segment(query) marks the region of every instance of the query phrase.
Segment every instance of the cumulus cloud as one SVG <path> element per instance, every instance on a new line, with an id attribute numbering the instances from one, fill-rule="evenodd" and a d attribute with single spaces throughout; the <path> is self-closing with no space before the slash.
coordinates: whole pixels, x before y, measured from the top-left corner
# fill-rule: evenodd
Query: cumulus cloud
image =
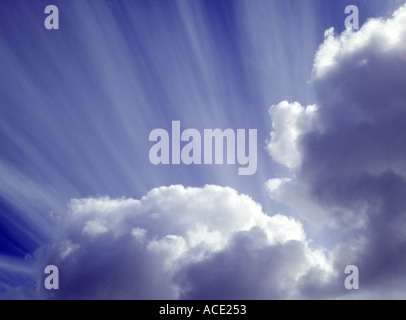
<path id="1" fill-rule="evenodd" d="M 284 179 L 272 179 L 267 184 L 267 190 L 272 198 L 294 207 L 299 215 L 315 226 L 321 223 L 340 230 L 343 241 L 334 252 L 334 263 L 337 270 L 343 270 L 346 264 L 358 264 L 365 289 L 359 297 L 380 298 L 383 291 L 391 297 L 402 297 L 400 288 L 406 288 L 403 281 L 395 282 L 405 277 L 406 213 L 406 126 L 406 63 L 405 56 L 406 6 L 402 6 L 390 19 L 371 19 L 358 31 L 347 30 L 338 36 L 333 29 L 326 30 L 324 43 L 320 47 L 315 58 L 312 84 L 317 94 L 317 102 L 311 117 L 317 125 L 309 125 L 309 116 L 306 108 L 297 103 L 291 104 L 284 102 L 271 108 L 271 115 L 275 115 L 275 110 L 284 110 L 285 114 L 282 118 L 277 114 L 273 117 L 274 122 L 286 123 L 286 119 L 294 119 L 288 128 L 278 123 L 274 124 L 269 148 L 274 148 L 274 159 L 292 170 L 292 176 Z M 277 137 L 283 137 L 290 142 L 289 151 L 277 152 L 273 146 L 279 142 Z"/>
<path id="2" fill-rule="evenodd" d="M 275 161 L 289 168 L 294 169 L 300 165 L 301 161 L 300 143 L 299 138 L 316 126 L 316 118 L 315 116 L 317 109 L 315 105 L 311 105 L 303 108 L 299 103 L 289 103 L 288 101 L 284 101 L 270 108 L 269 113 L 272 119 L 272 125 L 274 130 L 271 134 L 271 139 L 267 146 L 269 152 Z"/>
<path id="3" fill-rule="evenodd" d="M 35 255 L 39 270 L 43 270 L 43 266 L 51 264 L 58 266 L 60 275 L 60 290 L 48 291 L 39 286 L 38 297 L 52 299 L 133 299 L 246 298 L 280 298 L 284 296 L 300 297 L 300 289 L 294 284 L 315 268 L 328 278 L 333 271 L 323 250 L 312 246 L 305 236 L 302 225 L 296 220 L 282 215 L 268 216 L 262 210 L 261 206 L 245 195 L 238 194 L 234 189 L 210 185 L 200 188 L 188 188 L 178 185 L 154 189 L 140 199 L 89 198 L 72 200 L 69 215 L 60 223 L 59 237 L 50 244 L 37 251 Z"/>

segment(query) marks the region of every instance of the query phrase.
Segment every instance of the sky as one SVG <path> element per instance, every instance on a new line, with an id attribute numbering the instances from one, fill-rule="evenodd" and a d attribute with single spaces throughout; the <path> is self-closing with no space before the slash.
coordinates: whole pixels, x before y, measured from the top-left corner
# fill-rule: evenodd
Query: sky
<path id="1" fill-rule="evenodd" d="M 2 0 L 0 10 L 0 299 L 404 299 L 406 260 L 406 161 L 404 124 L 406 120 L 406 5 L 404 0 L 254 0 L 162 0 L 140 1 L 120 0 Z M 238 164 L 152 164 L 148 155 L 153 144 L 149 134 L 159 127 L 171 133 L 172 121 L 180 121 L 181 131 L 192 127 L 202 133 L 208 129 L 257 131 L 257 169 L 254 175 L 238 175 Z M 58 266 L 60 277 L 59 290 L 47 290 L 44 286 L 46 265 Z M 59 29 L 47 30 L 44 25 L 46 5 L 56 5 L 59 10 Z M 360 30 L 345 29 L 346 6 L 355 4 L 359 10 Z M 348 290 L 344 285 L 347 265 L 359 267 L 359 290 Z"/>

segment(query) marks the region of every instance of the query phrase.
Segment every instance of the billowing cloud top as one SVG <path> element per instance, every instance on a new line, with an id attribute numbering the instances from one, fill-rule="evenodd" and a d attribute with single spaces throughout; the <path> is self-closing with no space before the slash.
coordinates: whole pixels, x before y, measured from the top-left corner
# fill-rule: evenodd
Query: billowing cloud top
<path id="1" fill-rule="evenodd" d="M 37 259 L 45 264 L 58 265 L 61 275 L 61 290 L 55 291 L 39 290 L 40 297 L 64 299 L 129 299 L 226 298 L 259 298 L 265 295 L 280 297 L 286 294 L 294 296 L 299 292 L 291 286 L 310 270 L 316 267 L 328 273 L 329 267 L 322 251 L 310 248 L 301 224 L 293 219 L 281 215 L 269 216 L 263 213 L 261 206 L 247 196 L 238 194 L 234 189 L 208 185 L 203 188 L 185 188 L 181 186 L 162 187 L 152 190 L 140 200 L 128 199 L 93 198 L 72 200 L 69 215 L 61 222 L 60 237 L 50 245 L 37 252 Z M 249 288 L 234 291 L 235 286 L 245 286 L 249 284 Z"/>
<path id="2" fill-rule="evenodd" d="M 268 148 L 274 160 L 291 169 L 293 177 L 270 180 L 267 185 L 272 198 L 294 207 L 299 215 L 315 226 L 322 227 L 328 225 L 341 231 L 338 239 L 345 241 L 335 251 L 335 263 L 338 269 L 344 269 L 345 264 L 356 263 L 363 272 L 364 291 L 359 293 L 361 297 L 383 298 L 383 291 L 389 297 L 400 297 L 405 284 L 401 280 L 394 286 L 394 281 L 404 278 L 404 259 L 406 204 L 404 195 L 406 191 L 406 126 L 406 61 L 405 57 L 406 7 L 402 6 L 390 19 L 371 19 L 358 31 L 347 30 L 336 36 L 333 29 L 326 30 L 325 39 L 315 57 L 312 84 L 316 91 L 318 100 L 315 106 L 305 107 L 297 103 L 282 102 L 269 110 L 274 121 L 290 122 L 290 126 L 275 125 Z M 278 147 L 288 142 L 288 147 Z"/>

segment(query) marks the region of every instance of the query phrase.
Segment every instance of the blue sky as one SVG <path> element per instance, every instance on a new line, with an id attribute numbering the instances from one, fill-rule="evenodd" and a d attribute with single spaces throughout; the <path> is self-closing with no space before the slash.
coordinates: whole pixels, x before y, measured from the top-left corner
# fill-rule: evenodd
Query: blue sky
<path id="1" fill-rule="evenodd" d="M 60 234 L 59 224 L 68 213 L 70 200 L 103 197 L 140 199 L 152 189 L 164 186 L 178 185 L 200 188 L 207 184 L 233 188 L 261 205 L 263 212 L 271 216 L 279 213 L 296 218 L 302 222 L 308 235 L 322 246 L 332 246 L 332 240 L 298 213 L 298 208 L 269 196 L 265 185 L 269 179 L 297 176 L 313 186 L 315 179 L 306 180 L 306 173 L 291 170 L 271 157 L 267 149 L 273 122 L 267 110 L 282 101 L 298 101 L 304 106 L 324 100 L 318 96 L 319 86 L 314 90 L 311 80 L 315 54 L 325 39 L 324 32 L 332 26 L 338 34 L 344 31 L 344 8 L 351 3 L 359 7 L 361 26 L 368 18 L 379 17 L 389 18 L 404 1 L 269 0 L 141 1 L 109 0 L 30 1 L 24 0 L 3 0 L 0 5 L 0 173 L 0 266 L 6 270 L 0 278 L 0 289 L 27 283 L 12 272 L 21 269 L 29 274 L 28 286 L 35 286 L 36 275 L 31 267 L 34 259 L 23 260 L 27 255 L 34 256 L 36 250 L 56 241 Z M 201 131 L 206 128 L 258 129 L 258 170 L 254 176 L 238 176 L 236 166 L 218 165 L 187 166 L 183 165 L 155 166 L 149 162 L 148 153 L 152 144 L 148 140 L 149 133 L 156 128 L 169 129 L 173 120 L 180 120 L 182 128 L 195 128 Z M 60 12 L 60 30 L 44 29 L 44 9 L 47 4 L 57 5 Z M 328 232 L 333 239 L 342 237 L 338 228 Z M 199 292 L 194 291 L 191 297 L 200 297 Z"/>

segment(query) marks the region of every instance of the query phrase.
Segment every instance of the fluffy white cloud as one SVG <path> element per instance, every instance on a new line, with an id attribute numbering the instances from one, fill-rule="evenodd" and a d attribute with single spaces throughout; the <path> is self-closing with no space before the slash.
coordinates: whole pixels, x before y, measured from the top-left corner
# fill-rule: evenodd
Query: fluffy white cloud
<path id="1" fill-rule="evenodd" d="M 315 105 L 311 105 L 303 108 L 298 102 L 290 103 L 286 101 L 283 101 L 278 104 L 271 107 L 269 111 L 272 121 L 273 130 L 271 133 L 271 139 L 267 146 L 269 152 L 275 161 L 291 169 L 297 168 L 301 163 L 301 153 L 299 149 L 300 143 L 299 139 L 303 134 L 308 132 L 316 126 L 316 120 L 315 116 L 317 109 Z"/>
<path id="2" fill-rule="evenodd" d="M 131 199 L 89 198 L 72 200 L 70 207 L 70 213 L 60 225 L 60 237 L 36 253 L 36 258 L 42 265 L 53 264 L 59 266 L 60 278 L 60 291 L 39 290 L 42 298 L 75 299 L 97 298 L 106 299 L 171 299 L 197 297 L 216 297 L 225 299 L 237 294 L 233 288 L 239 285 L 238 297 L 252 298 L 257 297 L 266 298 L 286 296 L 300 297 L 300 290 L 294 284 L 309 272 L 316 269 L 328 276 L 332 271 L 323 250 L 311 247 L 305 235 L 301 224 L 292 218 L 281 215 L 269 216 L 263 213 L 261 206 L 245 195 L 238 194 L 234 189 L 210 185 L 200 188 L 188 188 L 178 185 L 154 189 L 139 200 Z"/>
<path id="3" fill-rule="evenodd" d="M 404 7 L 402 7 L 394 13 L 392 19 L 370 19 L 363 25 L 361 31 L 353 31 L 353 29 L 348 29 L 340 35 L 336 36 L 332 27 L 325 32 L 325 41 L 320 47 L 316 55 L 314 63 L 314 74 L 317 79 L 326 77 L 328 73 L 340 68 L 348 61 L 355 63 L 354 66 L 363 67 L 368 64 L 372 53 L 379 55 L 386 55 L 394 53 L 399 57 L 405 59 L 405 41 L 406 37 L 405 33 L 406 17 L 406 13 Z"/>
<path id="4" fill-rule="evenodd" d="M 332 253 L 335 269 L 340 273 L 347 264 L 356 264 L 360 269 L 364 291 L 358 293 L 355 297 L 382 298 L 380 291 L 389 297 L 402 297 L 400 288 L 406 289 L 404 282 L 406 262 L 405 248 L 406 206 L 405 196 L 406 190 L 406 102 L 406 62 L 405 58 L 406 6 L 402 6 L 390 19 L 371 19 L 358 31 L 347 30 L 340 35 L 336 35 L 333 29 L 326 30 L 324 43 L 320 47 L 315 58 L 312 84 L 317 94 L 317 103 L 310 117 L 306 108 L 297 103 L 290 104 L 285 102 L 271 108 L 273 130 L 268 148 L 275 160 L 292 169 L 290 178 L 271 179 L 267 184 L 267 189 L 272 199 L 282 202 L 296 209 L 297 214 L 313 225 L 334 227 L 331 232 L 340 244 Z M 334 297 L 344 297 L 341 293 L 332 291 L 331 286 L 318 289 Z M 318 291 L 307 286 L 309 296 Z M 288 146 L 277 148 L 280 141 Z"/>
<path id="5" fill-rule="evenodd" d="M 313 86 L 318 95 L 318 104 L 304 107 L 297 103 L 282 102 L 270 108 L 273 126 L 268 148 L 274 160 L 292 169 L 292 173 L 297 174 L 300 181 L 284 181 L 277 187 L 273 181 L 268 182 L 268 190 L 273 198 L 282 200 L 290 198 L 286 193 L 288 183 L 299 193 L 299 198 L 321 195 L 328 179 L 354 177 L 361 173 L 370 174 L 384 173 L 389 169 L 403 176 L 406 168 L 404 160 L 405 154 L 403 146 L 405 133 L 402 119 L 406 116 L 404 83 L 406 78 L 405 50 L 406 18 L 406 8 L 404 6 L 395 12 L 391 19 L 371 19 L 358 31 L 346 30 L 340 35 L 335 35 L 333 28 L 326 31 L 325 40 L 316 54 L 314 66 Z M 340 216 L 352 224 L 357 224 L 354 220 L 364 221 L 364 204 L 359 203 L 357 209 L 357 218 L 344 213 Z"/>

